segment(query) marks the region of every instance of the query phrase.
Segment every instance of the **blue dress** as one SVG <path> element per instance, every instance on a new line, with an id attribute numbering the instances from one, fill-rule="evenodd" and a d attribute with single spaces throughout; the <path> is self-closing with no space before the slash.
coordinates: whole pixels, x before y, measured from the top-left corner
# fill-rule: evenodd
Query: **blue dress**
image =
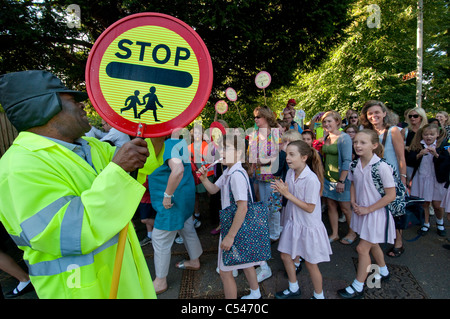
<path id="1" fill-rule="evenodd" d="M 161 230 L 172 231 L 182 229 L 186 220 L 191 217 L 194 211 L 195 199 L 195 185 L 192 173 L 188 148 L 187 143 L 182 139 L 167 139 L 164 143 L 163 165 L 157 168 L 148 178 L 149 189 L 152 206 L 157 211 L 154 227 Z M 172 158 L 178 158 L 182 160 L 184 167 L 183 177 L 174 193 L 172 200 L 173 206 L 169 209 L 165 209 L 162 204 L 169 177 L 171 173 L 171 169 L 168 164 L 168 160 Z"/>
<path id="2" fill-rule="evenodd" d="M 394 166 L 398 173 L 400 173 L 399 169 L 399 165 L 393 144 L 392 139 L 392 135 L 391 133 L 392 127 L 390 127 L 387 133 L 388 134 L 386 140 L 384 147 L 384 158 L 387 162 L 393 166 Z M 384 134 L 379 135 L 379 139 L 380 143 L 382 143 L 385 132 Z"/>

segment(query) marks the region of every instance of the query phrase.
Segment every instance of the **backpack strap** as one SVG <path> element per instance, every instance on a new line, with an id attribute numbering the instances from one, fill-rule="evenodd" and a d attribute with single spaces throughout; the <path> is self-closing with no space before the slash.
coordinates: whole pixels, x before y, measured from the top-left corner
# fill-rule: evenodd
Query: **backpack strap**
<path id="1" fill-rule="evenodd" d="M 231 188 L 231 179 L 232 175 L 236 172 L 240 172 L 246 180 L 248 188 L 247 190 L 248 204 L 249 204 L 253 203 L 253 199 L 251 193 L 250 185 L 248 180 L 245 176 L 243 172 L 239 170 L 236 170 L 230 175 L 228 183 L 229 183 L 229 188 L 230 204 L 235 204 L 234 196 L 233 196 Z"/>
<path id="2" fill-rule="evenodd" d="M 384 147 L 386 143 L 388 133 L 389 133 L 390 126 L 388 126 L 390 125 L 386 126 L 385 131 L 383 134 L 382 144 L 383 146 Z"/>
<path id="3" fill-rule="evenodd" d="M 356 168 L 358 160 L 356 159 L 357 160 L 353 160 L 350 165 L 350 170 L 353 176 L 354 172 L 355 167 Z"/>
<path id="4" fill-rule="evenodd" d="M 378 173 L 379 172 L 378 168 L 381 162 L 382 161 L 386 162 L 384 159 L 380 158 L 380 160 L 372 165 L 371 170 L 372 180 L 374 184 L 381 196 L 382 198 L 385 194 L 384 188 L 382 182 L 382 181 Z M 385 210 L 386 216 L 385 237 L 385 244 L 387 244 L 388 240 L 389 219 L 389 211 L 386 205 Z"/>
<path id="5" fill-rule="evenodd" d="M 380 194 L 383 197 L 385 194 L 384 188 L 382 182 L 382 181 L 378 173 L 378 167 L 383 159 L 379 159 L 381 160 L 377 162 L 372 165 L 371 170 L 372 180 L 377 190 Z"/>

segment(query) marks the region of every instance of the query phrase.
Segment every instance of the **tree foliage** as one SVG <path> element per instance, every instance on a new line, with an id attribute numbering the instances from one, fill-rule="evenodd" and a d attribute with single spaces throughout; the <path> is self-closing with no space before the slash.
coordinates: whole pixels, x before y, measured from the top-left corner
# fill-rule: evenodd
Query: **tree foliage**
<path id="1" fill-rule="evenodd" d="M 267 70 L 273 77 L 271 88 L 279 88 L 293 80 L 294 73 L 298 70 L 310 69 L 318 65 L 339 38 L 348 22 L 347 11 L 350 0 L 305 0 L 300 2 L 293 0 L 234 0 L 158 0 L 147 2 L 134 0 L 106 1 L 79 0 L 75 2 L 81 8 L 81 28 L 69 28 L 64 11 L 74 1 L 44 1 L 36 2 L 24 0 L 19 1 L 1 0 L 0 23 L 0 73 L 31 69 L 47 69 L 64 78 L 69 86 L 82 88 L 84 84 L 84 70 L 90 49 L 95 41 L 106 28 L 119 19 L 131 14 L 141 12 L 158 12 L 168 14 L 178 18 L 194 28 L 204 41 L 212 57 L 214 72 L 214 86 L 210 101 L 202 115 L 206 122 L 211 122 L 214 116 L 214 103 L 219 99 L 224 97 L 224 90 L 229 86 L 233 87 L 238 93 L 242 115 L 247 117 L 258 102 L 257 98 L 261 92 L 255 87 L 254 78 L 259 71 Z M 232 117 L 233 125 L 239 125 L 241 119 Z"/>
<path id="2" fill-rule="evenodd" d="M 374 2 L 370 0 L 359 0 L 354 3 L 351 9 L 351 23 L 345 31 L 345 38 L 331 50 L 327 58 L 319 67 L 312 71 L 298 69 L 297 78 L 292 84 L 274 92 L 273 103 L 283 107 L 288 98 L 296 98 L 299 103 L 298 108 L 304 109 L 309 117 L 320 111 L 334 109 L 342 113 L 351 108 L 359 110 L 368 99 L 376 99 L 385 102 L 388 107 L 401 116 L 406 109 L 415 107 L 416 99 L 416 79 L 403 81 L 402 77 L 416 68 L 417 0 L 396 1 L 382 0 L 376 2 L 381 8 L 380 28 L 369 28 L 367 22 L 370 15 L 366 8 Z M 448 27 L 448 1 L 428 1 L 424 0 L 424 94 L 423 107 L 431 111 L 450 110 L 448 50 L 449 46 Z"/>

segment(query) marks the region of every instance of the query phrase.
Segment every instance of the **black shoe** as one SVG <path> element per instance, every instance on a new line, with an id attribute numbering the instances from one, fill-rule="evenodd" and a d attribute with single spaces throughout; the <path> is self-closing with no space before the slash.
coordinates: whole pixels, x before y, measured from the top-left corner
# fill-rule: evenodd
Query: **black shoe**
<path id="1" fill-rule="evenodd" d="M 348 286 L 353 290 L 353 293 L 349 293 L 346 288 L 338 290 L 338 292 L 337 292 L 342 298 L 347 299 L 362 299 L 364 296 L 364 290 L 363 290 L 360 292 L 358 292 L 352 285 Z"/>
<path id="2" fill-rule="evenodd" d="M 299 298 L 301 294 L 301 292 L 300 288 L 295 292 L 290 291 L 289 287 L 287 290 L 290 292 L 287 294 L 284 293 L 284 291 L 278 292 L 275 294 L 275 298 L 278 299 L 284 299 Z"/>
<path id="3" fill-rule="evenodd" d="M 437 234 L 442 237 L 446 237 L 447 233 L 445 228 L 442 230 L 441 231 L 438 227 L 437 230 Z M 444 226 L 444 224 L 441 225 L 437 224 L 435 225 L 440 226 Z"/>
<path id="4" fill-rule="evenodd" d="M 15 298 L 23 295 L 27 293 L 35 290 L 34 287 L 31 282 L 26 286 L 26 287 L 19 291 L 18 290 L 17 288 L 16 288 L 9 292 L 5 294 L 5 298 Z"/>
<path id="5" fill-rule="evenodd" d="M 428 234 L 429 230 L 429 227 L 424 225 L 416 232 L 420 235 L 422 236 L 426 236 L 424 235 Z"/>
<path id="6" fill-rule="evenodd" d="M 389 272 L 386 276 L 380 275 L 381 277 L 381 282 L 387 282 L 389 281 L 391 276 Z"/>

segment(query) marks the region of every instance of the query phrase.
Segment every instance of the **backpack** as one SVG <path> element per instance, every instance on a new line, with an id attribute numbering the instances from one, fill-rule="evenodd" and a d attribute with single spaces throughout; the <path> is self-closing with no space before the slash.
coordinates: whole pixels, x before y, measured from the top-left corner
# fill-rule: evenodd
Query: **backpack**
<path id="1" fill-rule="evenodd" d="M 378 173 L 378 167 L 382 161 L 392 168 L 395 184 L 396 196 L 395 200 L 390 203 L 385 207 L 387 211 L 391 213 L 393 217 L 401 216 L 405 214 L 406 200 L 406 186 L 402 183 L 397 171 L 392 165 L 388 163 L 385 159 L 381 158 L 378 162 L 374 163 L 371 168 L 371 173 L 373 182 L 376 188 L 382 197 L 385 195 L 385 191 L 382 182 L 381 178 Z M 353 160 L 350 166 L 350 169 L 353 174 L 357 164 L 357 160 Z"/>

